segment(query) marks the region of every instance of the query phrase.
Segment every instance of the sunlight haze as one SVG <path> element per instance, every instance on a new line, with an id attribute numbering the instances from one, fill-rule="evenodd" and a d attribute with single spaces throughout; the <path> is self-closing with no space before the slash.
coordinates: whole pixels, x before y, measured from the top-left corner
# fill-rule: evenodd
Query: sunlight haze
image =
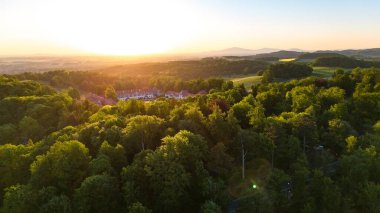
<path id="1" fill-rule="evenodd" d="M 95 54 L 128 55 L 164 53 L 188 53 L 215 50 L 238 46 L 244 48 L 256 49 L 261 48 L 278 48 L 282 49 L 299 48 L 307 50 L 324 49 L 339 49 L 379 47 L 380 26 L 378 20 L 380 20 L 380 3 L 376 1 L 345 1 L 341 0 L 333 1 L 303 1 L 299 0 L 287 1 L 245 1 L 241 0 L 235 1 L 165 0 L 161 1 L 149 0 L 130 1 L 114 0 L 105 1 L 93 0 L 67 0 L 63 1 L 49 0 L 0 0 L 0 55 L 55 54 Z"/>

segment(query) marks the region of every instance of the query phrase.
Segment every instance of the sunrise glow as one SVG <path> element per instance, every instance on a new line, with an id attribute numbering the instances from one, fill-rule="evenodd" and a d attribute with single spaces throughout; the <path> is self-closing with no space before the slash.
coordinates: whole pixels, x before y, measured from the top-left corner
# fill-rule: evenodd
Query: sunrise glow
<path id="1" fill-rule="evenodd" d="M 162 52 L 175 48 L 179 44 L 190 37 L 191 33 L 194 29 L 188 15 L 182 15 L 186 12 L 185 5 L 177 5 L 175 11 L 171 10 L 171 4 L 175 4 L 175 2 L 161 1 L 154 2 L 140 1 L 115 1 L 111 12 L 104 8 L 104 3 L 97 3 L 88 5 L 91 10 L 86 19 L 81 19 L 82 13 L 79 11 L 70 16 L 70 22 L 65 17 L 60 20 L 63 25 L 67 23 L 76 24 L 64 28 L 75 29 L 70 31 L 53 30 L 53 37 L 57 38 L 63 42 L 86 51 L 103 54 L 125 55 L 140 54 L 148 54 Z M 82 32 L 79 35 L 71 32 Z M 87 5 L 82 5 L 81 8 L 85 8 Z M 85 27 L 85 32 L 81 29 Z M 172 17 L 180 17 L 176 19 Z M 77 22 L 74 20 L 82 20 Z M 180 27 L 182 25 L 187 27 Z"/>
<path id="2" fill-rule="evenodd" d="M 145 0 L 137 1 L 124 1 L 120 0 L 104 1 L 75 1 L 73 0 L 56 2 L 40 0 L 35 2 L 26 2 L 22 5 L 15 5 L 9 2 L 11 8 L 17 6 L 21 13 L 7 15 L 9 23 L 11 20 L 13 25 L 13 31 L 8 31 L 9 35 L 2 35 L 11 37 L 10 42 L 17 39 L 22 40 L 28 39 L 35 42 L 43 40 L 51 45 L 58 45 L 65 47 L 92 53 L 118 55 L 129 55 L 159 53 L 176 48 L 181 44 L 192 39 L 195 33 L 199 32 L 199 28 L 202 24 L 198 24 L 197 17 L 192 17 L 191 9 L 191 5 L 184 1 L 149 1 Z M 25 29 L 29 30 L 28 34 L 23 34 Z M 42 8 L 49 8 L 45 10 Z"/>
<path id="3" fill-rule="evenodd" d="M 205 1 L 195 0 L 141 0 L 137 1 L 129 0 L 111 0 L 107 1 L 97 0 L 37 0 L 33 1 L 21 0 L 1 0 L 0 5 L 0 55 L 7 54 L 71 54 L 82 53 L 120 55 L 199 52 L 222 49 L 236 46 L 253 49 L 266 48 L 278 48 L 282 49 L 299 48 L 309 50 L 323 49 L 364 48 L 380 46 L 380 41 L 378 37 L 380 30 L 378 23 L 380 16 L 377 9 L 380 5 L 379 1 L 366 1 L 366 5 L 354 0 L 341 1 L 330 1 L 324 0 L 316 2 L 294 0 L 288 2 L 276 0 L 265 1 L 219 1 L 209 0 Z M 352 15 L 359 11 L 363 13 L 359 16 Z"/>

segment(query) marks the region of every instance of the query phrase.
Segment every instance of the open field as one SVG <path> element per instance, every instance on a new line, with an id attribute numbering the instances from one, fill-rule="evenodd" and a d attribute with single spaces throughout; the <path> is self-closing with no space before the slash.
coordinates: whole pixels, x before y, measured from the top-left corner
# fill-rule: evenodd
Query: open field
<path id="1" fill-rule="evenodd" d="M 278 61 L 283 62 L 291 62 L 296 60 L 296 58 L 287 58 L 285 59 L 281 59 Z"/>
<path id="2" fill-rule="evenodd" d="M 254 84 L 260 83 L 262 76 L 252 75 L 250 76 L 239 76 L 227 78 L 229 80 L 233 81 L 233 82 L 235 85 L 244 84 L 244 86 L 248 89 Z"/>
<path id="3" fill-rule="evenodd" d="M 245 76 L 240 75 L 238 76 L 231 76 L 226 78 L 226 80 L 232 80 L 235 85 L 244 84 L 244 86 L 248 89 L 254 84 L 260 83 L 262 76 L 253 75 L 249 75 Z M 313 67 L 314 71 L 313 70 L 312 76 L 324 78 L 331 78 L 333 74 L 337 69 L 341 69 L 342 68 L 332 67 Z M 276 79 L 277 82 L 282 82 L 289 81 L 289 79 Z M 350 71 L 350 69 L 344 69 L 342 70 L 349 71 Z"/>
<path id="4" fill-rule="evenodd" d="M 313 70 L 312 76 L 326 78 L 331 78 L 334 72 L 338 69 L 342 69 L 342 68 L 332 67 L 313 67 L 314 72 Z M 343 69 L 345 71 L 349 71 L 352 69 Z"/>

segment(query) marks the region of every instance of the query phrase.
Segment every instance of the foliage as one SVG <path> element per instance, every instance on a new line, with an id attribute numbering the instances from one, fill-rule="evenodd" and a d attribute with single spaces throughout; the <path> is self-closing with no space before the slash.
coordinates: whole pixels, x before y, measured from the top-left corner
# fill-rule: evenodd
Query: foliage
<path id="1" fill-rule="evenodd" d="M 273 81 L 273 78 L 297 78 L 309 76 L 313 72 L 312 68 L 304 64 L 289 62 L 291 63 L 283 63 L 271 64 L 264 73 L 263 76 L 263 80 L 262 78 L 263 83 L 267 83 Z"/>
<path id="2" fill-rule="evenodd" d="M 181 100 L 160 98 L 153 101 L 134 100 L 120 101 L 114 105 L 98 107 L 80 98 L 84 88 L 104 94 L 106 88 L 123 89 L 130 88 L 126 84 L 142 80 L 137 77 L 123 83 L 111 76 L 94 73 L 92 78 L 87 72 L 72 72 L 58 71 L 32 75 L 26 74 L 17 78 L 28 77 L 50 82 L 63 88 L 60 92 L 31 80 L 19 80 L 10 76 L 0 76 L 0 212 L 94 212 L 224 212 L 232 210 L 239 212 L 378 212 L 380 200 L 379 191 L 380 158 L 380 71 L 374 68 L 364 69 L 357 68 L 349 72 L 337 69 L 329 80 L 312 77 L 279 83 L 255 84 L 249 93 L 243 85 L 235 85 L 231 82 L 218 79 L 196 80 L 187 81 L 171 76 L 142 82 L 146 85 L 154 85 L 164 90 L 181 89 L 197 92 L 204 89 L 210 93 Z M 233 68 L 237 64 L 215 59 L 199 62 L 174 62 L 169 65 L 163 64 L 158 73 L 165 71 L 171 66 L 178 68 L 187 63 L 184 70 L 197 67 L 191 75 L 201 70 L 211 70 L 223 67 L 221 74 Z M 272 69 L 285 72 L 285 77 L 302 73 L 294 70 L 298 69 L 309 72 L 309 68 L 288 63 L 290 65 L 274 65 Z M 247 72 L 254 72 L 255 68 L 248 62 L 243 62 Z M 145 69 L 161 65 L 144 65 Z M 205 69 L 207 63 L 216 63 Z M 241 179 L 244 170 L 246 179 Z M 128 85 L 137 88 L 142 85 Z M 74 82 L 81 88 L 73 87 Z"/>
<path id="3" fill-rule="evenodd" d="M 117 179 L 108 175 L 96 175 L 88 177 L 82 182 L 80 187 L 76 190 L 74 196 L 74 200 L 76 212 L 119 212 L 121 209 L 121 196 L 118 184 Z"/>
<path id="4" fill-rule="evenodd" d="M 38 188 L 46 186 L 54 186 L 63 191 L 64 192 L 71 192 L 80 185 L 81 181 L 85 178 L 86 173 L 90 159 L 89 152 L 87 148 L 83 144 L 78 141 L 67 141 L 65 142 L 57 142 L 51 146 L 49 150 L 46 154 L 37 156 L 35 161 L 31 165 L 31 181 L 32 185 Z"/>
<path id="5" fill-rule="evenodd" d="M 377 62 L 375 62 L 360 60 L 341 55 L 337 55 L 339 56 L 325 56 L 317 58 L 316 59 L 313 64 L 315 66 L 333 67 L 350 68 L 360 67 L 364 68 L 373 67 L 380 67 L 380 64 Z"/>

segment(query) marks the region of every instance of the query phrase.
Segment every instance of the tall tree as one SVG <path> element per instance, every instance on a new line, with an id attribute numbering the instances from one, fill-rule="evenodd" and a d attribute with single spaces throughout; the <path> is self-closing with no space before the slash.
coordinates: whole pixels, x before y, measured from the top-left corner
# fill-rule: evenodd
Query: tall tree
<path id="1" fill-rule="evenodd" d="M 74 199 L 75 207 L 76 212 L 85 212 L 83 213 L 92 212 L 119 212 L 122 210 L 121 201 L 121 195 L 119 189 L 118 183 L 116 178 L 103 174 L 105 175 L 99 175 L 91 176 L 87 178 L 82 182 L 80 187 L 75 191 Z"/>
<path id="2" fill-rule="evenodd" d="M 57 142 L 53 145 L 52 145 L 47 153 L 36 157 L 36 161 L 33 162 L 31 166 L 31 181 L 32 185 L 38 188 L 46 186 L 54 186 L 66 193 L 70 193 L 71 192 L 80 185 L 81 181 L 85 178 L 90 158 L 88 149 L 80 142 L 73 140 L 74 141 Z"/>

